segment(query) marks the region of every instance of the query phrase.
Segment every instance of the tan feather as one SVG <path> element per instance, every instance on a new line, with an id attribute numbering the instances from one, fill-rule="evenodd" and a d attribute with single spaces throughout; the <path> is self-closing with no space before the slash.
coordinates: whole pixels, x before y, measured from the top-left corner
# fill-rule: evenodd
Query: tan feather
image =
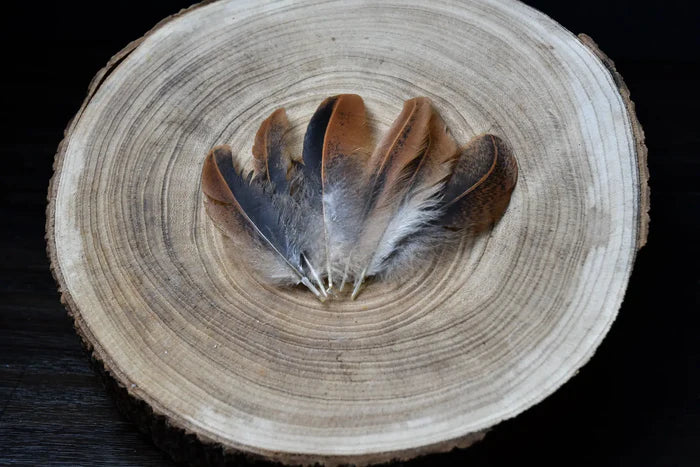
<path id="1" fill-rule="evenodd" d="M 323 150 L 322 177 L 327 181 L 329 176 L 328 170 L 332 169 L 338 158 L 352 157 L 353 163 L 363 167 L 371 151 L 371 132 L 367 121 L 366 112 L 363 100 L 359 95 L 349 94 L 344 94 L 337 96 L 325 133 Z"/>
<path id="2" fill-rule="evenodd" d="M 372 175 L 369 190 L 377 195 L 376 204 L 382 205 L 392 199 L 404 189 L 409 178 L 413 173 L 427 143 L 429 132 L 429 123 L 432 113 L 432 106 L 428 98 L 418 97 L 406 101 L 401 113 L 381 140 L 368 162 L 367 171 Z"/>
<path id="3" fill-rule="evenodd" d="M 387 227 L 367 269 L 367 275 L 385 275 L 385 269 L 394 263 L 390 259 L 402 245 L 406 246 L 408 239 L 424 232 L 438 220 L 442 213 L 442 192 L 452 172 L 458 152 L 457 143 L 447 130 L 444 121 L 433 108 L 429 125 L 428 143 L 418 166 L 409 184 L 408 189 L 399 203 L 396 211 Z"/>

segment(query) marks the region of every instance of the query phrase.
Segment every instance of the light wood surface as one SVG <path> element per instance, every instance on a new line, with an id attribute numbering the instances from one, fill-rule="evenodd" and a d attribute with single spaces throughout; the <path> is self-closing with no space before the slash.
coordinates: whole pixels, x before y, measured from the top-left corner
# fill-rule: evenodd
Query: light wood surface
<path id="1" fill-rule="evenodd" d="M 609 61 L 588 37 L 576 37 L 534 9 L 511 1 L 315 2 L 220 1 L 195 7 L 165 21 L 116 56 L 94 80 L 84 105 L 69 127 L 59 151 L 49 193 L 47 240 L 54 273 L 78 331 L 111 378 L 176 428 L 195 434 L 201 442 L 286 462 L 368 463 L 467 446 L 500 421 L 515 416 L 553 392 L 590 358 L 612 323 L 620 306 L 638 247 L 644 244 L 648 225 L 645 147 L 626 88 Z M 429 269 L 400 284 L 372 282 L 357 301 L 318 302 L 309 292 L 268 286 L 252 273 L 204 213 L 200 184 L 201 163 L 211 146 L 227 143 L 236 151 L 250 152 L 257 127 L 276 107 L 285 106 L 298 143 L 310 116 L 322 98 L 339 93 L 360 93 L 365 100 L 375 132 L 385 130 L 408 97 L 428 95 L 461 145 L 478 133 L 489 132 L 505 139 L 518 159 L 520 177 L 507 212 L 493 230 L 446 252 Z"/>

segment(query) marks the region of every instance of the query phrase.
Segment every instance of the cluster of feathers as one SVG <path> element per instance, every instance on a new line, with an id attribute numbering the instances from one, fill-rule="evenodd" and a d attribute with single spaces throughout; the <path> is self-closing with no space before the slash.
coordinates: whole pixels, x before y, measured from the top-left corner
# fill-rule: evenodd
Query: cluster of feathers
<path id="1" fill-rule="evenodd" d="M 289 124 L 284 109 L 278 109 L 261 124 L 253 148 L 253 169 L 246 172 L 244 160 L 233 156 L 230 146 L 217 146 L 207 155 L 202 172 L 202 184 L 207 212 L 217 226 L 251 258 L 253 265 L 272 282 L 279 284 L 303 284 L 321 300 L 340 296 L 347 287 L 354 300 L 367 277 L 396 278 L 429 261 L 436 248 L 457 240 L 462 232 L 482 230 L 498 220 L 508 205 L 517 177 L 517 163 L 501 138 L 487 134 L 476 137 L 460 149 L 428 98 L 420 97 L 406 101 L 398 118 L 374 148 L 363 101 L 358 95 L 343 94 L 331 97 L 322 102 L 307 125 L 301 157 L 295 157 L 286 143 Z"/>

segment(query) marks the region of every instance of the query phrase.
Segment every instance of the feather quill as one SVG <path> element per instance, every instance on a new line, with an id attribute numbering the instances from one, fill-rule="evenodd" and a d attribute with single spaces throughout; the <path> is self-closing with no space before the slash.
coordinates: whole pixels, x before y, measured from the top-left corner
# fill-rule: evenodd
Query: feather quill
<path id="1" fill-rule="evenodd" d="M 367 123 L 365 107 L 362 98 L 356 95 L 339 95 L 335 101 L 324 136 L 322 158 L 321 177 L 323 197 L 323 217 L 325 237 L 326 263 L 327 278 L 329 289 L 333 288 L 333 277 L 356 241 L 361 231 L 356 221 L 364 204 L 366 194 L 362 191 L 364 168 L 371 151 L 371 133 Z"/>
<path id="2" fill-rule="evenodd" d="M 293 162 L 285 145 L 285 136 L 289 130 L 289 123 L 285 110 L 281 108 L 274 111 L 261 125 L 256 135 L 252 150 L 253 156 L 253 167 L 256 179 L 262 180 L 264 186 L 268 186 L 273 194 L 273 200 L 279 207 L 281 223 L 287 234 L 306 247 L 302 254 L 302 258 L 304 265 L 316 282 L 323 297 L 327 296 L 321 277 L 318 272 L 318 256 L 316 252 L 316 236 L 312 235 L 317 229 L 313 229 L 317 210 L 309 209 L 308 193 L 305 189 L 299 190 L 300 186 L 305 186 L 299 176 L 298 164 Z"/>
<path id="3" fill-rule="evenodd" d="M 313 115 L 307 127 L 304 137 L 302 152 L 302 165 L 295 184 L 294 196 L 306 216 L 306 226 L 313 226 L 305 235 L 313 240 L 313 247 L 309 253 L 312 259 L 313 264 L 321 264 L 326 265 L 321 270 L 327 270 L 326 238 L 323 218 L 322 179 L 321 175 L 322 167 L 323 143 L 325 134 L 337 97 L 333 96 L 324 100 L 319 106 Z M 325 287 L 321 286 L 322 292 L 326 294 Z"/>
<path id="4" fill-rule="evenodd" d="M 442 118 L 432 108 L 428 131 L 428 141 L 417 168 L 409 182 L 408 189 L 398 204 L 398 208 L 388 224 L 368 265 L 366 274 L 370 276 L 382 274 L 392 264 L 386 260 L 398 249 L 406 245 L 406 240 L 420 233 L 435 222 L 442 215 L 441 202 L 442 191 L 451 174 L 458 150 L 456 142 L 449 133 Z"/>

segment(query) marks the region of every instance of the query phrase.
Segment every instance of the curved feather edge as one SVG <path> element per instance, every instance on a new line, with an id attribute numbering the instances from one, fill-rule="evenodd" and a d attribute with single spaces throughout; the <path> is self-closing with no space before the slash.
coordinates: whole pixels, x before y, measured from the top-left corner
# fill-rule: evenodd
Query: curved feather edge
<path id="1" fill-rule="evenodd" d="M 252 149 L 253 157 L 253 165 L 256 178 L 261 178 L 270 183 L 275 192 L 289 192 L 289 173 L 292 167 L 292 161 L 284 144 L 284 137 L 289 128 L 289 124 L 285 109 L 281 108 L 274 111 L 261 125 L 255 137 L 255 141 Z"/>
<path id="2" fill-rule="evenodd" d="M 216 146 L 207 156 L 202 172 L 202 184 L 207 212 L 214 222 L 267 277 L 278 283 L 303 283 L 322 301 L 328 294 L 318 272 L 325 270 L 330 290 L 334 286 L 333 276 L 342 271 L 341 289 L 348 278 L 354 279 L 352 298 L 356 297 L 366 276 L 395 277 L 433 257 L 437 243 L 448 243 L 464 230 L 481 231 L 496 222 L 507 208 L 518 174 L 517 163 L 506 143 L 495 135 L 485 134 L 474 137 L 460 152 L 428 98 L 416 98 L 405 102 L 402 112 L 370 156 L 371 136 L 362 99 L 356 95 L 347 94 L 329 97 L 320 104 L 307 127 L 301 164 L 290 158 L 283 142 L 289 125 L 284 109 L 277 109 L 260 125 L 253 148 L 253 171 L 245 176 L 228 146 Z M 314 286 L 310 278 L 314 278 L 319 287 Z M 323 263 L 326 268 L 313 268 Z"/>
<path id="3" fill-rule="evenodd" d="M 387 266 L 386 259 L 390 257 L 396 249 L 406 245 L 405 239 L 424 231 L 441 215 L 442 191 L 452 172 L 454 164 L 458 155 L 458 148 L 454 139 L 449 133 L 444 122 L 434 109 L 429 124 L 428 144 L 423 156 L 410 184 L 409 190 L 401 201 L 398 210 L 389 223 L 373 256 L 367 271 L 367 276 L 380 275 Z"/>
<path id="4" fill-rule="evenodd" d="M 504 213 L 508 205 L 518 177 L 517 161 L 506 143 L 500 137 L 490 134 L 484 134 L 475 137 L 465 146 L 461 153 L 452 175 L 445 188 L 445 204 L 444 213 L 440 219 L 440 224 L 451 229 L 469 229 L 475 231 L 481 231 L 495 223 Z"/>

